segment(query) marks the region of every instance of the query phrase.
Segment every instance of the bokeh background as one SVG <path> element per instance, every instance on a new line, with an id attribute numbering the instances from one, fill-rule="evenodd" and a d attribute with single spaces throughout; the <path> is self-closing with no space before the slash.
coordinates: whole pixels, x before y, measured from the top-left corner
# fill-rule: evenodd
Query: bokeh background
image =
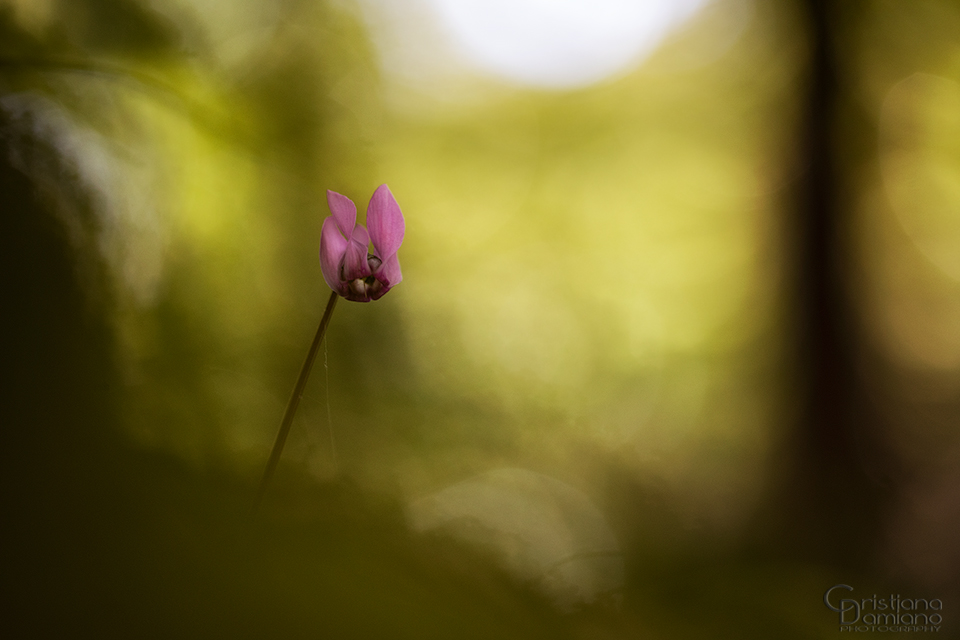
<path id="1" fill-rule="evenodd" d="M 763 0 L 492 2 L 428 0 L 0 0 L 0 178 L 3 304 L 3 626 L 17 637 L 818 638 L 839 632 L 822 592 L 840 582 L 862 597 L 886 592 L 945 601 L 941 634 L 957 633 L 960 562 L 960 465 L 960 6 L 949 1 L 768 2 Z M 361 212 L 378 184 L 388 183 L 406 216 L 402 284 L 374 304 L 339 303 L 274 480 L 256 517 L 249 510 L 284 407 L 328 295 L 316 259 L 327 188 L 352 197 Z"/>

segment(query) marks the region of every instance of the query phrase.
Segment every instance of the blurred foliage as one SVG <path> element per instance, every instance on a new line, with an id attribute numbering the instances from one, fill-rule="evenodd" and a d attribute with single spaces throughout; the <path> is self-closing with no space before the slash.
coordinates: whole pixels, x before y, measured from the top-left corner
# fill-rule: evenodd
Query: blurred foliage
<path id="1" fill-rule="evenodd" d="M 69 628 L 111 636 L 354 637 L 769 637 L 819 637 L 836 631 L 819 598 L 836 581 L 954 588 L 960 565 L 949 533 L 957 521 L 957 392 L 956 146 L 960 12 L 949 1 L 865 2 L 838 15 L 836 43 L 844 80 L 842 153 L 858 261 L 849 273 L 870 341 L 863 358 L 880 405 L 891 412 L 884 431 L 907 479 L 872 576 L 760 556 L 747 543 L 794 406 L 785 354 L 785 194 L 796 175 L 796 137 L 807 50 L 800 5 L 757 2 L 745 29 L 707 59 L 691 56 L 741 5 L 718 0 L 635 71 L 586 89 L 557 93 L 506 86 L 488 78 L 439 79 L 426 89 L 384 76 L 359 7 L 346 3 L 283 1 L 0 0 L 0 119 L 5 317 L 4 360 L 13 377 L 4 404 L 3 484 L 8 554 L 4 598 L 19 637 L 46 637 Z M 530 468 L 577 486 L 596 502 L 620 540 L 628 571 L 621 608 L 588 607 L 561 616 L 528 584 L 516 584 L 493 552 L 406 531 L 405 502 L 480 472 L 503 466 Z M 327 295 L 315 256 L 328 187 L 364 203 L 381 182 L 389 183 L 407 217 L 402 284 L 375 305 L 339 304 L 262 517 L 251 524 L 246 512 L 291 386 Z"/>
<path id="2" fill-rule="evenodd" d="M 887 419 L 881 430 L 894 460 L 890 482 L 898 488 L 883 536 L 881 553 L 889 571 L 900 579 L 916 581 L 931 589 L 960 594 L 957 579 L 960 561 L 954 537 L 960 520 L 960 433 L 956 428 L 960 407 L 960 350 L 956 330 L 960 317 L 960 284 L 957 263 L 960 160 L 958 108 L 960 104 L 960 10 L 955 3 L 925 0 L 907 7 L 880 1 L 868 3 L 851 33 L 849 54 L 845 58 L 851 83 L 851 107 L 845 119 L 855 127 L 846 144 L 853 185 L 851 231 L 857 251 L 856 269 L 851 271 L 867 341 L 865 357 L 871 394 Z"/>
<path id="3" fill-rule="evenodd" d="M 355 17 L 315 5 L 194 7 L 154 14 L 93 3 L 64 12 L 53 7 L 41 32 L 81 44 L 64 67 L 24 64 L 12 73 L 20 88 L 7 99 L 18 125 L 46 137 L 96 201 L 87 244 L 104 256 L 116 283 L 112 313 L 123 371 L 125 424 L 140 439 L 203 463 L 258 465 L 323 293 L 314 258 L 326 186 L 362 201 L 378 181 L 388 180 L 408 213 L 404 290 L 371 310 L 348 305 L 339 311 L 331 333 L 329 390 L 308 396 L 289 454 L 325 477 L 334 469 L 323 423 L 328 403 L 346 467 L 378 487 L 395 486 L 414 494 L 507 461 L 586 481 L 591 472 L 568 460 L 572 443 L 632 460 L 697 513 L 715 504 L 714 518 L 732 525 L 749 505 L 763 467 L 772 389 L 760 382 L 775 363 L 776 196 L 790 119 L 771 127 L 789 106 L 799 48 L 773 48 L 775 31 L 790 34 L 789 18 L 767 10 L 719 61 L 679 73 L 657 73 L 713 26 L 708 15 L 641 71 L 598 87 L 561 95 L 492 87 L 485 102 L 445 104 L 405 91 L 379 80 Z M 135 53 L 105 46 L 95 33 L 169 31 L 173 24 L 189 25 L 165 38 L 145 36 Z M 84 11 L 109 25 L 94 33 L 71 14 Z M 719 111 L 702 94 L 726 103 Z M 768 67 L 753 66 L 761 50 Z M 233 21 L 236 33 L 215 25 Z"/>

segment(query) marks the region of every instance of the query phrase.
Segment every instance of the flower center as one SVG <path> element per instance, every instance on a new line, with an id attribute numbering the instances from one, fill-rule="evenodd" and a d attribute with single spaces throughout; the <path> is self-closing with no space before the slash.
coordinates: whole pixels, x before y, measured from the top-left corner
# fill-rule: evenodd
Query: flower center
<path id="1" fill-rule="evenodd" d="M 380 292 L 384 286 L 372 273 L 371 275 L 351 281 L 347 284 L 350 294 L 347 298 L 353 300 L 369 300 L 374 295 Z M 369 253 L 367 259 L 368 266 L 371 272 L 375 272 L 381 266 L 382 262 L 379 258 Z"/>
<path id="2" fill-rule="evenodd" d="M 381 266 L 382 262 L 379 258 L 369 253 L 367 257 L 368 266 L 371 272 L 375 272 Z M 364 279 L 367 284 L 371 284 L 376 279 L 372 274 Z"/>

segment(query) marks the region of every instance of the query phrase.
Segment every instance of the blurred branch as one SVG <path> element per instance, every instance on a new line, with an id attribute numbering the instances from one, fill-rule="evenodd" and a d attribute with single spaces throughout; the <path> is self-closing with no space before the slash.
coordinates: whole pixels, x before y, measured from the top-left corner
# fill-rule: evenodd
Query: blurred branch
<path id="1" fill-rule="evenodd" d="M 189 95 L 170 82 L 132 67 L 100 61 L 60 58 L 34 58 L 20 57 L 0 58 L 0 74 L 9 75 L 34 73 L 49 74 L 68 74 L 85 75 L 116 82 L 122 82 L 164 104 L 173 110 L 185 113 L 188 119 L 222 138 L 236 139 L 238 130 L 236 119 L 230 117 L 226 111 L 217 110 Z"/>

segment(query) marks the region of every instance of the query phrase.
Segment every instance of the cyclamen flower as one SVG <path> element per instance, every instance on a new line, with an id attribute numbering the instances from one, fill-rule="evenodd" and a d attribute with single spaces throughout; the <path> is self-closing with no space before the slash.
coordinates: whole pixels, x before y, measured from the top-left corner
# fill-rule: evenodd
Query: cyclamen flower
<path id="1" fill-rule="evenodd" d="M 328 190 L 327 199 L 332 215 L 324 220 L 321 232 L 320 259 L 322 273 L 327 285 L 348 300 L 365 302 L 378 299 L 403 280 L 397 255 L 404 236 L 405 224 L 400 208 L 386 184 L 377 188 L 368 205 L 366 221 L 370 231 L 356 222 L 356 207 L 350 199 L 338 193 Z M 367 251 L 372 240 L 373 254 Z"/>

